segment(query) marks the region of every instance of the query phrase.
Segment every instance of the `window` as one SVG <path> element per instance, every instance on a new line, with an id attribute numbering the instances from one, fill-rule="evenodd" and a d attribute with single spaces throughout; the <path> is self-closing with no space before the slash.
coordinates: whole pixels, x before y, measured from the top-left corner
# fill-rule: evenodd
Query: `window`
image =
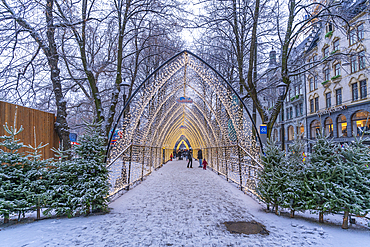
<path id="1" fill-rule="evenodd" d="M 354 101 L 358 100 L 358 87 L 357 82 L 353 84 L 352 85 L 352 100 Z"/>
<path id="2" fill-rule="evenodd" d="M 360 69 L 365 69 L 366 64 L 365 61 L 365 51 L 361 51 L 361 53 L 360 51 L 358 55 L 359 61 L 359 69 L 362 70 Z"/>
<path id="3" fill-rule="evenodd" d="M 304 132 L 304 125 L 301 123 L 299 127 L 297 127 L 297 132 L 302 138 L 302 136 Z"/>
<path id="4" fill-rule="evenodd" d="M 335 76 L 340 76 L 340 64 L 338 63 L 334 65 Z"/>
<path id="5" fill-rule="evenodd" d="M 288 141 L 290 141 L 294 140 L 294 127 L 293 126 L 289 126 L 288 129 Z"/>
<path id="6" fill-rule="evenodd" d="M 302 94 L 303 93 L 302 90 L 302 84 L 299 84 L 298 87 L 298 94 Z"/>
<path id="7" fill-rule="evenodd" d="M 296 117 L 302 116 L 303 114 L 303 103 L 301 103 L 295 107 L 296 111 Z"/>
<path id="8" fill-rule="evenodd" d="M 319 99 L 317 96 L 315 99 L 315 111 L 318 111 L 319 109 Z"/>
<path id="9" fill-rule="evenodd" d="M 357 29 L 358 33 L 358 40 L 360 40 L 364 39 L 364 25 L 362 24 L 360 24 Z"/>
<path id="10" fill-rule="evenodd" d="M 329 116 L 325 121 L 325 135 L 331 137 L 333 137 L 333 122 L 331 118 Z"/>
<path id="11" fill-rule="evenodd" d="M 337 89 L 336 92 L 336 105 L 338 105 L 342 104 L 342 89 Z"/>
<path id="12" fill-rule="evenodd" d="M 312 78 L 309 78 L 309 90 L 312 91 L 314 90 L 314 78 L 310 77 Z"/>
<path id="13" fill-rule="evenodd" d="M 333 31 L 333 24 L 329 22 L 327 25 L 327 32 L 329 32 Z"/>
<path id="14" fill-rule="evenodd" d="M 333 44 L 333 51 L 335 51 L 339 50 L 339 39 L 338 39 L 334 41 Z"/>
<path id="15" fill-rule="evenodd" d="M 311 99 L 310 102 L 310 113 L 313 113 L 314 111 L 314 99 Z"/>
<path id="16" fill-rule="evenodd" d="M 331 106 L 331 93 L 329 92 L 330 93 L 326 93 L 326 108 L 330 108 Z"/>
<path id="17" fill-rule="evenodd" d="M 330 69 L 325 69 L 324 72 L 324 80 L 326 81 L 330 80 Z"/>
<path id="18" fill-rule="evenodd" d="M 349 34 L 349 44 L 350 46 L 356 43 L 357 42 L 356 33 L 356 29 L 352 29 Z"/>
<path id="19" fill-rule="evenodd" d="M 293 107 L 288 108 L 286 110 L 287 118 L 286 119 L 288 120 L 293 118 Z"/>
<path id="20" fill-rule="evenodd" d="M 354 136 L 369 135 L 370 133 L 370 121 L 368 121 L 368 118 L 370 118 L 370 116 L 369 112 L 362 110 L 357 112 L 352 116 L 352 130 L 354 134 Z M 367 122 L 367 127 L 366 125 Z"/>
<path id="21" fill-rule="evenodd" d="M 343 115 L 339 115 L 337 121 L 337 127 L 338 137 L 347 137 L 347 124 L 346 117 Z"/>
<path id="22" fill-rule="evenodd" d="M 290 115 L 292 119 L 293 117 L 293 107 L 290 107 Z"/>
<path id="23" fill-rule="evenodd" d="M 311 124 L 310 126 L 311 128 L 310 127 L 311 133 L 311 137 L 312 139 L 316 138 L 317 133 L 321 132 L 320 131 L 320 122 L 318 120 L 314 120 Z"/>
<path id="24" fill-rule="evenodd" d="M 353 73 L 357 71 L 358 69 L 357 58 L 356 56 L 352 56 L 350 59 L 351 71 L 351 73 Z"/>
<path id="25" fill-rule="evenodd" d="M 318 83 L 317 85 L 318 79 L 316 75 L 314 78 L 314 89 L 317 89 L 318 87 Z"/>
<path id="26" fill-rule="evenodd" d="M 361 99 L 363 99 L 367 98 L 367 85 L 366 80 L 362 80 L 361 82 L 360 80 L 360 95 Z"/>
<path id="27" fill-rule="evenodd" d="M 296 117 L 300 116 L 299 111 L 299 106 L 298 104 L 295 108 L 295 113 L 296 115 L 295 114 Z"/>
<path id="28" fill-rule="evenodd" d="M 323 56 L 324 58 L 329 56 L 329 47 L 325 47 L 323 50 Z"/>

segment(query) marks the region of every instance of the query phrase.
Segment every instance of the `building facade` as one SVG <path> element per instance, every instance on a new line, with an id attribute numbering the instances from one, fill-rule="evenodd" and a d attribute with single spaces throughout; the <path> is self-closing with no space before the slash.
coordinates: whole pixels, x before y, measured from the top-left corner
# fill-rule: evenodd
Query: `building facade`
<path id="1" fill-rule="evenodd" d="M 293 50 L 290 63 L 299 66 L 304 65 L 304 69 L 301 73 L 291 77 L 291 84 L 281 113 L 274 126 L 272 137 L 279 146 L 284 138 L 285 151 L 296 137 L 303 138 L 309 145 L 316 137 L 318 132 L 323 129 L 325 135 L 332 137 L 337 142 L 343 143 L 352 141 L 355 136 L 370 136 L 370 97 L 369 93 L 370 57 L 369 53 L 370 45 L 369 33 L 365 30 L 370 30 L 369 1 L 359 0 L 342 6 L 340 10 L 347 13 L 347 22 L 329 19 L 316 21 L 309 36 Z M 270 73 L 269 80 L 279 80 L 276 75 Z M 308 145 L 309 152 L 312 146 Z"/>
<path id="2" fill-rule="evenodd" d="M 336 141 L 342 143 L 353 141 L 354 136 L 369 135 L 370 121 L 366 122 L 370 111 L 369 82 L 369 60 L 368 62 L 370 44 L 369 35 L 364 30 L 370 30 L 368 4 L 358 8 L 352 6 L 347 10 L 353 12 L 354 17 L 348 20 L 351 26 L 349 29 L 343 21 L 335 26 L 332 20 L 325 20 L 320 23 L 320 27 L 321 31 L 318 36 L 317 46 L 306 54 L 306 60 L 307 64 L 313 63 L 319 60 L 319 65 L 313 67 L 306 74 L 306 90 L 307 92 L 306 103 L 308 107 L 307 118 L 308 127 L 307 132 L 309 139 L 315 139 L 318 131 L 323 128 L 325 135 L 332 137 Z"/>

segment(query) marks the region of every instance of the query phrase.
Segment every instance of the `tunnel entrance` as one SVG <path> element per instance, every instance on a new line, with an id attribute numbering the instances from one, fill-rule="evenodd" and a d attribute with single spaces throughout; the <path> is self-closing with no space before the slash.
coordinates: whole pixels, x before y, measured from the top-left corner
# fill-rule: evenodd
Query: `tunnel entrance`
<path id="1" fill-rule="evenodd" d="M 121 133 L 116 141 L 108 146 L 107 153 L 107 166 L 110 173 L 109 178 L 111 185 L 110 196 L 114 197 L 121 191 L 128 188 L 136 182 L 141 180 L 170 159 L 170 155 L 175 149 L 182 148 L 197 150 L 201 149 L 210 167 L 219 174 L 238 184 L 243 191 L 255 194 L 257 171 L 262 168 L 259 159 L 260 148 L 262 147 L 255 124 L 252 119 L 247 107 L 230 83 L 216 70 L 199 57 L 188 51 L 183 51 L 169 59 L 144 80 L 131 96 L 117 120 L 112 133 L 117 131 Z M 253 128 L 258 136 L 253 136 Z"/>

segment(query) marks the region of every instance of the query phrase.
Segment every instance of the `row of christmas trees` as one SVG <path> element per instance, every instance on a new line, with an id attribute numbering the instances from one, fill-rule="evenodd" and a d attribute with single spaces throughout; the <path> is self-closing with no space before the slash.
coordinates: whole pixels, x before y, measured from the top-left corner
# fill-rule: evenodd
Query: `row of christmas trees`
<path id="1" fill-rule="evenodd" d="M 10 214 L 18 214 L 18 219 L 27 212 L 37 211 L 37 218 L 40 219 L 40 209 L 44 207 L 43 213 L 46 215 L 54 213 L 57 215 L 67 215 L 69 218 L 77 213 L 90 213 L 91 209 L 96 210 L 103 211 L 107 209 L 107 196 L 109 187 L 107 182 L 108 174 L 104 161 L 104 150 L 103 139 L 99 133 L 99 124 L 95 124 L 87 125 L 85 133 L 80 140 L 80 145 L 76 145 L 73 149 L 66 152 L 55 150 L 58 158 L 46 160 L 41 159 L 40 150 L 46 146 L 41 144 L 37 146 L 36 141 L 34 146 L 26 146 L 16 139 L 16 135 L 23 131 L 23 128 L 17 129 L 15 120 L 14 126 L 9 127 L 7 124 L 3 127 L 8 135 L 1 136 L 0 151 L 0 214 L 4 216 L 4 223 L 8 223 Z M 19 148 L 28 148 L 30 151 L 26 153 L 20 153 Z M 67 154 L 72 158 L 66 159 Z"/>
<path id="2" fill-rule="evenodd" d="M 260 174 L 258 186 L 258 191 L 261 199 L 266 203 L 268 208 L 272 205 L 277 215 L 279 207 L 289 209 L 293 218 L 295 211 L 310 211 L 319 213 L 319 222 L 323 222 L 323 214 L 344 212 L 342 228 L 348 228 L 348 220 L 349 214 L 360 215 L 366 215 L 370 210 L 370 150 L 368 146 L 364 145 L 362 138 L 356 138 L 352 143 L 341 145 L 334 142 L 322 133 L 317 136 L 316 142 L 313 145 L 312 153 L 305 160 L 304 153 L 305 145 L 302 139 L 295 140 L 293 144 L 289 146 L 289 150 L 287 154 L 278 147 L 272 141 L 268 141 L 265 151 L 265 155 L 261 157 L 264 168 Z"/>

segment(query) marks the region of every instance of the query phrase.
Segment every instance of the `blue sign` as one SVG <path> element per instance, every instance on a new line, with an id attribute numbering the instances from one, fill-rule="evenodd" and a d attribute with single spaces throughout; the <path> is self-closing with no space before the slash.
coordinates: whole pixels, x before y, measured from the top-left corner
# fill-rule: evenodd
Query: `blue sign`
<path id="1" fill-rule="evenodd" d="M 75 133 L 70 133 L 69 136 L 70 141 L 73 142 L 77 142 L 77 134 Z"/>
<path id="2" fill-rule="evenodd" d="M 193 103 L 193 100 L 189 97 L 179 97 L 181 98 L 177 99 L 177 102 L 180 103 Z"/>
<path id="3" fill-rule="evenodd" d="M 261 125 L 260 128 L 260 134 L 267 134 L 267 126 L 265 125 Z"/>

